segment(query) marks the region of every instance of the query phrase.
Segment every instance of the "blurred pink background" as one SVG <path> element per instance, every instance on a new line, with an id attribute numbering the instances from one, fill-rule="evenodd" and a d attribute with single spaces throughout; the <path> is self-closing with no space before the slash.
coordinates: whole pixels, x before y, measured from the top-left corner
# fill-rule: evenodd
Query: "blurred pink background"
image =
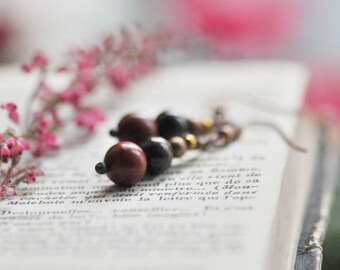
<path id="1" fill-rule="evenodd" d="M 228 59 L 233 58 L 274 58 L 299 60 L 309 65 L 313 74 L 311 91 L 308 97 L 308 104 L 319 111 L 330 112 L 329 107 L 334 107 L 332 114 L 340 115 L 340 81 L 335 79 L 340 72 L 339 60 L 340 56 L 340 17 L 337 13 L 340 9 L 340 1 L 328 0 L 288 0 L 284 1 L 272 0 L 151 0 L 103 0 L 93 1 L 89 0 L 57 1 L 31 0 L 0 0 L 0 62 L 19 62 L 27 59 L 33 51 L 41 49 L 54 58 L 60 57 L 69 45 L 92 41 L 123 24 L 138 22 L 151 27 L 161 24 L 168 25 L 183 37 L 208 45 L 218 58 Z M 198 53 L 191 58 L 198 57 Z M 201 50 L 208 49 L 203 46 Z"/>

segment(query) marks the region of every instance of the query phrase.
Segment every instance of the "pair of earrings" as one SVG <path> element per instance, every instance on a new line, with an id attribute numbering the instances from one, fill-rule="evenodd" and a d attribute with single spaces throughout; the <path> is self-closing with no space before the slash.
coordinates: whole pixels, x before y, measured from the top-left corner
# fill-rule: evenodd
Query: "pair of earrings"
<path id="1" fill-rule="evenodd" d="M 187 118 L 170 111 L 166 111 L 162 113 L 154 120 L 137 113 L 131 113 L 123 117 L 120 121 L 117 128 L 110 130 L 110 135 L 118 138 L 120 142 L 114 145 L 107 151 L 103 162 L 98 163 L 95 167 L 97 174 L 106 174 L 111 181 L 121 186 L 131 186 L 142 180 L 146 174 L 154 176 L 162 173 L 170 167 L 172 159 L 181 157 L 189 150 L 204 150 L 222 147 L 235 140 L 240 136 L 242 128 L 225 120 L 223 108 L 217 108 L 213 117 L 208 117 L 201 120 L 195 120 Z"/>

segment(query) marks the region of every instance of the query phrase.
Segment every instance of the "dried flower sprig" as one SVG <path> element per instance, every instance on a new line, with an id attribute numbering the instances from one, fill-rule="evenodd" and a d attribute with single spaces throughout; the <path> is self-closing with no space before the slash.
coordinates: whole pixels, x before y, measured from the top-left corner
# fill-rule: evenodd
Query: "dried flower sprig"
<path id="1" fill-rule="evenodd" d="M 29 151 L 34 159 L 45 155 L 51 151 L 60 149 L 62 145 L 58 136 L 58 131 L 67 123 L 63 117 L 61 111 L 63 107 L 70 107 L 73 115 L 68 115 L 77 126 L 91 133 L 106 118 L 98 104 L 89 104 L 84 100 L 102 87 L 99 87 L 108 82 L 114 89 L 121 91 L 127 88 L 131 82 L 148 73 L 156 66 L 159 53 L 169 46 L 171 38 L 170 32 L 164 31 L 148 34 L 138 27 L 132 30 L 124 28 L 117 34 L 108 36 L 98 44 L 84 48 L 75 48 L 69 52 L 66 63 L 55 68 L 51 67 L 49 60 L 43 52 L 37 52 L 30 61 L 21 67 L 26 74 L 36 70 L 39 74 L 39 79 L 27 106 L 24 123 L 21 123 L 16 104 L 12 103 L 3 104 L 1 108 L 7 111 L 10 120 L 23 130 L 22 135 L 18 136 L 14 130 L 8 129 L 0 134 L 0 168 L 1 172 L 0 189 L 0 197 L 12 196 L 16 194 L 15 188 L 21 183 L 34 183 L 37 177 L 43 175 L 43 171 L 32 165 L 22 165 L 22 156 L 25 152 Z M 49 82 L 49 77 L 56 73 L 66 73 L 70 80 L 66 87 L 59 89 Z"/>

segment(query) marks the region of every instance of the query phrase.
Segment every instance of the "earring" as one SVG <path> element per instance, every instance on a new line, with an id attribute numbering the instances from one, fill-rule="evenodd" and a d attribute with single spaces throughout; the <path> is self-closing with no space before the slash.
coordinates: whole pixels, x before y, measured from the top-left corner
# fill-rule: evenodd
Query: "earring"
<path id="1" fill-rule="evenodd" d="M 192 120 L 170 111 L 164 111 L 154 120 L 149 118 L 141 114 L 133 113 L 128 114 L 122 118 L 118 124 L 118 127 L 110 130 L 109 134 L 114 137 L 116 137 L 121 141 L 129 141 L 140 144 L 152 137 L 159 136 L 168 139 L 177 136 L 183 136 L 186 134 L 191 133 L 195 135 L 202 135 L 208 133 L 213 129 L 215 124 L 214 119 L 210 117 L 200 120 Z"/>
<path id="2" fill-rule="evenodd" d="M 97 174 L 106 174 L 111 181 L 121 186 L 131 186 L 142 180 L 146 174 L 154 176 L 162 173 L 170 167 L 173 158 L 181 158 L 188 150 L 195 150 L 206 151 L 224 147 L 238 139 L 245 128 L 252 126 L 261 126 L 268 127 L 276 131 L 287 144 L 292 148 L 301 152 L 306 152 L 306 150 L 293 142 L 284 132 L 282 129 L 273 123 L 260 121 L 250 122 L 242 126 L 237 125 L 231 122 L 226 120 L 224 109 L 223 107 L 217 107 L 213 116 L 199 121 L 189 119 L 172 112 L 168 111 L 162 113 L 154 120 L 137 113 L 131 113 L 123 117 L 119 123 L 117 129 L 110 130 L 110 135 L 118 138 L 119 142 L 114 145 L 107 151 L 103 162 L 98 163 L 95 167 Z"/>
<path id="3" fill-rule="evenodd" d="M 95 169 L 98 174 L 107 174 L 108 178 L 119 186 L 131 186 L 142 180 L 146 174 L 154 176 L 162 173 L 170 167 L 173 158 L 177 158 L 181 157 L 189 150 L 206 150 L 210 148 L 222 147 L 228 143 L 237 139 L 241 133 L 241 129 L 222 120 L 222 115 L 216 110 L 214 118 L 208 118 L 198 121 L 194 121 L 169 111 L 161 113 L 154 121 L 140 114 L 135 113 L 131 113 L 123 117 L 118 124 L 118 128 L 110 130 L 110 135 L 118 138 L 120 141 L 109 149 L 104 157 L 104 161 L 97 164 Z M 206 135 L 210 133 L 216 129 L 216 132 L 203 141 L 199 139 L 198 135 Z"/>

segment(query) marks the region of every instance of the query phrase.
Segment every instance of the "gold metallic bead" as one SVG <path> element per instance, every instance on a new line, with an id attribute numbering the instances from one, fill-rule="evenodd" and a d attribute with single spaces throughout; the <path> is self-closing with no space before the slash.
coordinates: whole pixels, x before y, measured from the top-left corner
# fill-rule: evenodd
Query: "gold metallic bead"
<path id="1" fill-rule="evenodd" d="M 198 147 L 198 140 L 196 136 L 190 133 L 189 133 L 184 136 L 184 139 L 186 143 L 187 147 L 190 150 L 199 148 Z"/>
<path id="2" fill-rule="evenodd" d="M 188 150 L 186 142 L 182 137 L 177 136 L 170 138 L 170 142 L 173 152 L 174 156 L 176 157 L 180 157 L 184 155 L 187 151 Z"/>
<path id="3" fill-rule="evenodd" d="M 202 124 L 206 132 L 208 132 L 212 130 L 215 124 L 214 119 L 210 117 L 208 117 L 202 120 Z"/>

